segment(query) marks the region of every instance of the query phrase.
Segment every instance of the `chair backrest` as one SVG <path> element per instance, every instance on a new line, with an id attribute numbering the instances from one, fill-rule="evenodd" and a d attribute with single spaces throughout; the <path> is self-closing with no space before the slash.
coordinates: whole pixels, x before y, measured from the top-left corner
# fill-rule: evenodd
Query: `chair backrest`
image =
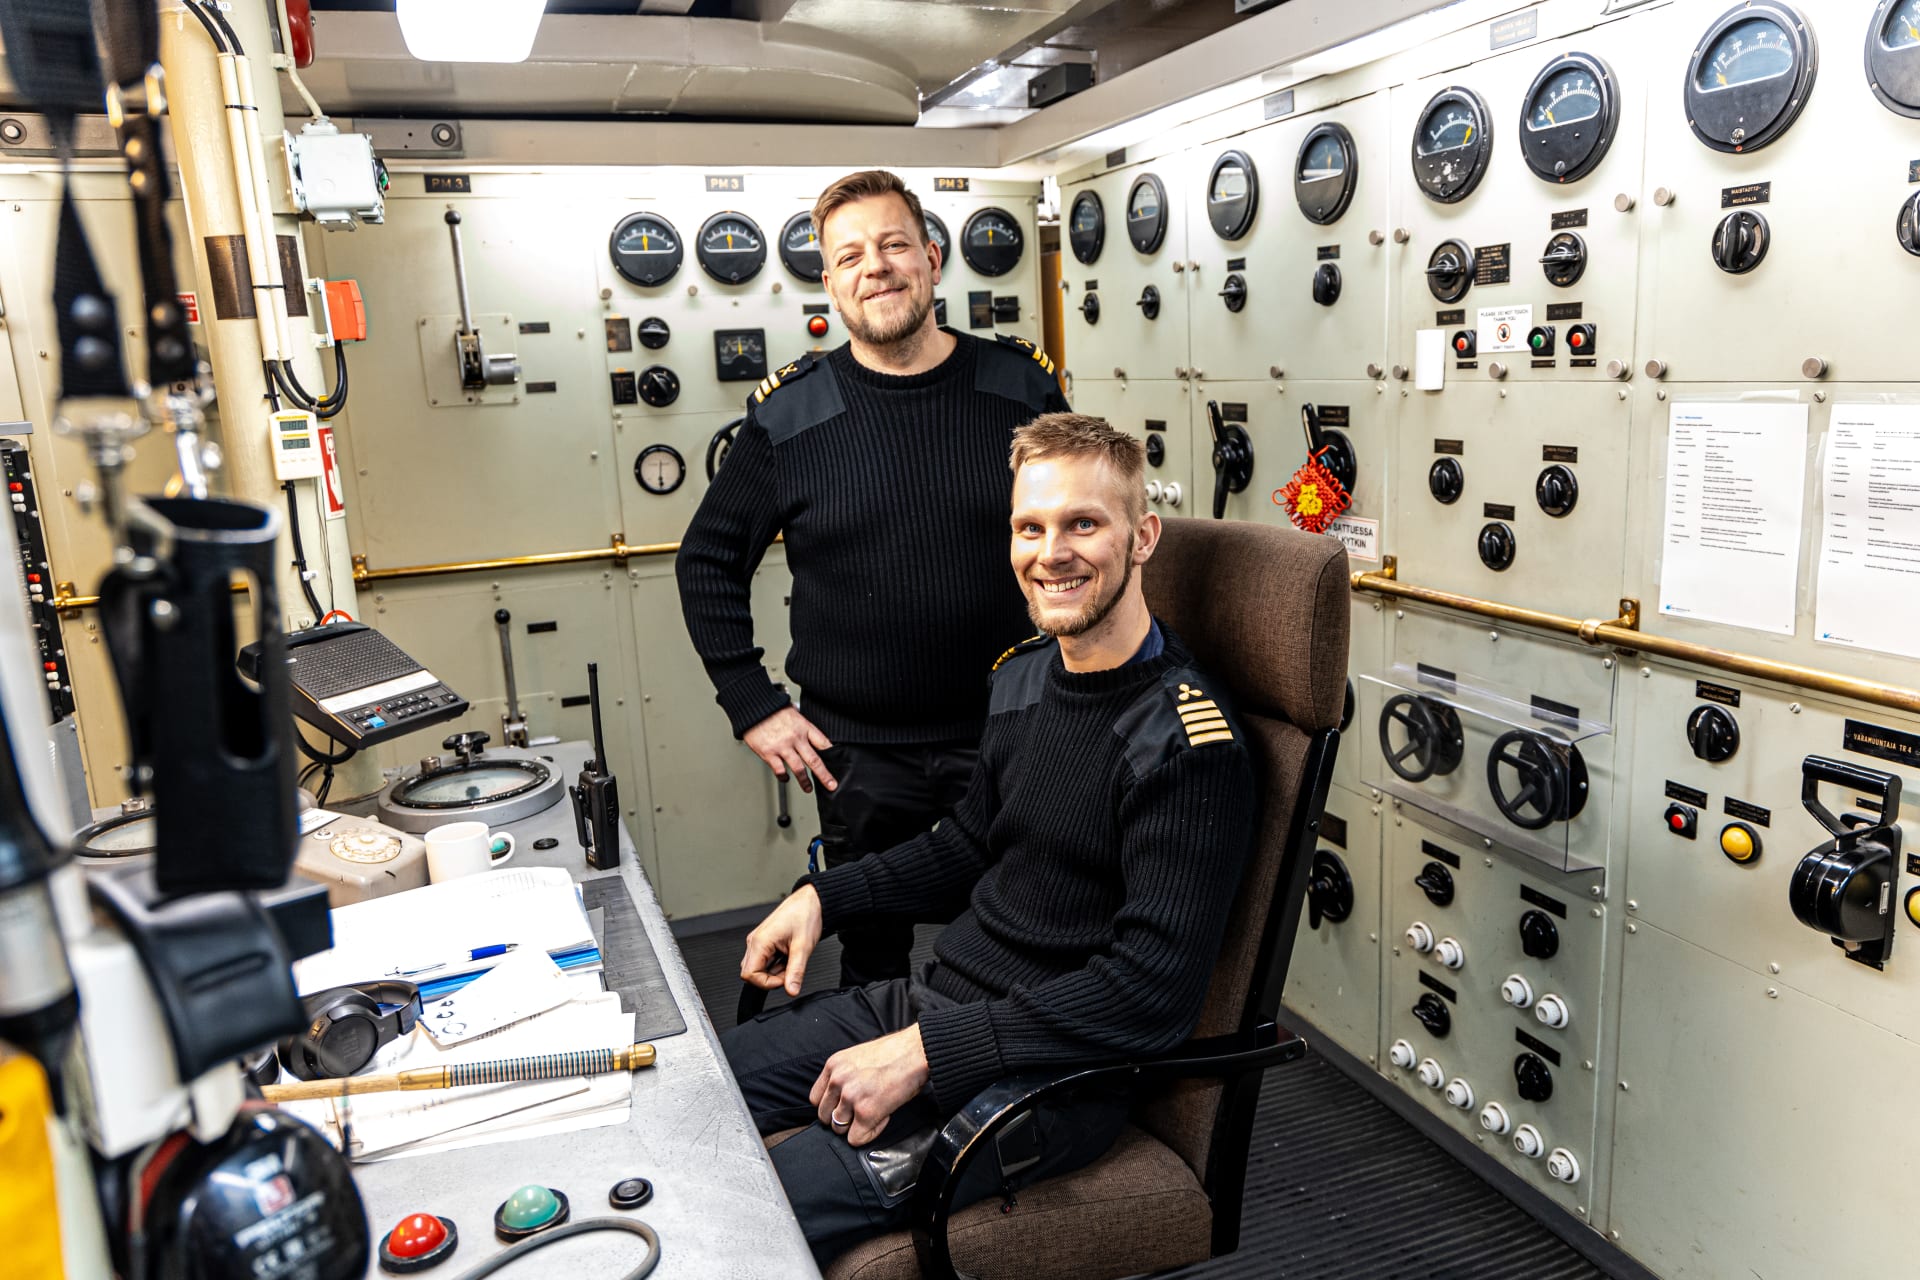
<path id="1" fill-rule="evenodd" d="M 1246 734 L 1261 788 L 1260 836 L 1249 860 L 1195 1035 L 1222 1035 L 1276 1016 L 1297 926 L 1317 822 L 1344 702 L 1350 623 L 1347 556 L 1338 540 L 1283 527 L 1192 519 L 1167 521 L 1160 545 L 1142 573 L 1145 596 L 1154 614 L 1179 634 L 1211 679 L 1226 686 Z M 1180 1086 L 1143 1104 L 1138 1122 L 1185 1159 L 1216 1200 L 1215 1253 L 1234 1249 L 1239 1227 L 1239 1196 L 1258 1078 L 1236 1087 L 1201 1081 Z"/>

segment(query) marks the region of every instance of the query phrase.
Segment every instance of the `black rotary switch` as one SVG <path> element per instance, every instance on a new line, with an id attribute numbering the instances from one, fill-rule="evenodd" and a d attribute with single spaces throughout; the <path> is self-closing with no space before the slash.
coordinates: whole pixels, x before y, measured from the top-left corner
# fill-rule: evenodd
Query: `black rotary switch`
<path id="1" fill-rule="evenodd" d="M 1413 1007 L 1412 1014 L 1434 1038 L 1445 1038 L 1451 1030 L 1451 1014 L 1444 1000 L 1435 993 L 1423 993 Z"/>
<path id="2" fill-rule="evenodd" d="M 1559 947 L 1558 929 L 1551 916 L 1542 910 L 1530 909 L 1520 917 L 1519 931 L 1523 953 L 1529 957 L 1537 959 L 1549 959 L 1556 955 Z"/>
<path id="3" fill-rule="evenodd" d="M 1920 192 L 1915 192 L 1902 206 L 1897 217 L 1896 228 L 1897 239 L 1902 248 L 1911 255 L 1920 256 Z"/>
<path id="4" fill-rule="evenodd" d="M 1311 294 L 1314 301 L 1322 306 L 1332 306 L 1340 297 L 1342 286 L 1342 279 L 1339 267 L 1330 262 L 1322 263 L 1316 268 L 1312 281 Z"/>
<path id="5" fill-rule="evenodd" d="M 1100 306 L 1097 294 L 1089 292 L 1084 296 L 1079 309 L 1088 324 L 1095 324 L 1099 321 Z"/>
<path id="6" fill-rule="evenodd" d="M 667 367 L 656 365 L 643 370 L 638 377 L 638 389 L 641 399 L 650 406 L 658 408 L 669 406 L 675 401 L 680 393 L 680 382 L 675 373 Z"/>
<path id="7" fill-rule="evenodd" d="M 1246 282 L 1243 276 L 1236 272 L 1227 276 L 1218 295 L 1223 299 L 1228 310 L 1235 313 L 1241 312 L 1246 304 L 1248 291 Z"/>
<path id="8" fill-rule="evenodd" d="M 1435 906 L 1446 907 L 1454 900 L 1454 882 L 1449 867 L 1437 861 L 1427 861 L 1414 882 Z"/>
<path id="9" fill-rule="evenodd" d="M 1514 1065 L 1517 1092 L 1522 1099 L 1530 1102 L 1543 1103 L 1551 1098 L 1553 1091 L 1553 1081 L 1551 1072 L 1546 1062 L 1535 1053 L 1528 1052 L 1517 1055 Z"/>
<path id="10" fill-rule="evenodd" d="M 1505 523 L 1491 522 L 1484 526 L 1477 537 L 1477 547 L 1479 556 L 1485 566 L 1496 572 L 1503 571 L 1511 566 L 1515 558 L 1516 542 L 1512 531 Z"/>
<path id="11" fill-rule="evenodd" d="M 671 331 L 667 321 L 659 317 L 647 317 L 638 324 L 636 332 L 641 346 L 650 350 L 656 350 L 665 346 L 670 339 Z"/>
<path id="12" fill-rule="evenodd" d="M 1473 282 L 1475 255 L 1473 248 L 1462 240 L 1449 238 L 1437 246 L 1430 257 L 1426 272 L 1428 286 L 1434 297 L 1444 303 L 1451 303 L 1463 298 Z"/>
<path id="13" fill-rule="evenodd" d="M 1140 296 L 1135 305 L 1140 308 L 1143 318 L 1150 321 L 1157 319 L 1160 309 L 1160 293 L 1156 286 L 1149 284 L 1144 286 Z"/>
<path id="14" fill-rule="evenodd" d="M 1731 758 L 1738 751 L 1740 736 L 1737 720 L 1723 706 L 1709 704 L 1697 707 L 1687 718 L 1685 731 L 1690 747 L 1697 758 L 1712 763 L 1720 763 Z"/>
<path id="15" fill-rule="evenodd" d="M 1536 499 L 1542 511 L 1554 518 L 1564 517 L 1574 509 L 1578 499 L 1578 485 L 1574 473 L 1564 464 L 1554 464 L 1543 469 L 1536 481 Z"/>
<path id="16" fill-rule="evenodd" d="M 1348 437 L 1340 431 L 1324 427 L 1321 431 L 1321 442 L 1325 450 L 1321 457 L 1322 463 L 1350 495 L 1353 491 L 1357 480 L 1357 454 Z"/>
<path id="17" fill-rule="evenodd" d="M 1310 928 L 1318 929 L 1322 921 L 1339 924 L 1350 917 L 1355 901 L 1354 886 L 1350 875 L 1342 860 L 1331 850 L 1322 848 L 1316 852 L 1311 868 L 1307 899 Z"/>
<path id="18" fill-rule="evenodd" d="M 1764 215 L 1750 209 L 1741 209 L 1729 214 L 1715 228 L 1711 249 L 1713 260 L 1720 269 L 1731 274 L 1743 274 L 1755 268 L 1764 260 L 1770 246 L 1770 228 Z"/>
<path id="19" fill-rule="evenodd" d="M 1556 287 L 1569 288 L 1583 276 L 1587 260 L 1587 251 L 1582 237 L 1572 231 L 1563 231 L 1554 235 L 1549 241 L 1539 261 L 1547 280 Z"/>
<path id="20" fill-rule="evenodd" d="M 1149 464 L 1155 467 L 1161 466 L 1165 459 L 1165 446 L 1164 439 L 1159 433 L 1149 432 L 1146 438 L 1145 447 L 1146 457 Z"/>
<path id="21" fill-rule="evenodd" d="M 1377 730 L 1380 748 L 1390 769 L 1404 780 L 1417 783 L 1434 776 L 1446 776 L 1456 770 L 1464 754 L 1464 738 L 1458 713 L 1450 706 L 1435 699 L 1413 694 L 1399 694 L 1390 699 L 1382 709 Z M 1396 726 L 1405 739 L 1396 746 Z"/>
<path id="22" fill-rule="evenodd" d="M 1428 478 L 1429 490 L 1434 500 L 1449 506 L 1460 498 L 1464 489 L 1464 471 L 1460 461 L 1451 457 L 1443 457 L 1435 461 L 1429 469 Z"/>
<path id="23" fill-rule="evenodd" d="M 1212 442 L 1211 461 L 1214 471 L 1214 487 L 1212 513 L 1214 520 L 1223 519 L 1228 496 L 1245 490 L 1251 479 L 1254 461 L 1250 437 L 1242 425 L 1224 420 L 1217 401 L 1210 400 L 1207 405 Z"/>

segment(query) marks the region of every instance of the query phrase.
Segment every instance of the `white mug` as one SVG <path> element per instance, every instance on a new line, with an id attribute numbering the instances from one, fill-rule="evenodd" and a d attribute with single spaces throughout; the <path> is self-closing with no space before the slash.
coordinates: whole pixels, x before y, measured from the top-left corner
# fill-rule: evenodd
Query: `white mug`
<path id="1" fill-rule="evenodd" d="M 514 837 L 509 833 L 491 834 L 486 823 L 478 821 L 462 821 L 430 829 L 424 836 L 430 881 L 438 883 L 499 867 L 511 859 L 515 846 Z M 491 851 L 495 839 L 506 841 L 506 851 L 496 854 Z"/>

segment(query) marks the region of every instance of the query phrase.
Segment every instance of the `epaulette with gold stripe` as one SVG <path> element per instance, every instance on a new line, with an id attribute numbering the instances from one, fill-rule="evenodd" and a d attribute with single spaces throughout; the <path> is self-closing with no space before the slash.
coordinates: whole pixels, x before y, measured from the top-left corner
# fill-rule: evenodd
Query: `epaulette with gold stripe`
<path id="1" fill-rule="evenodd" d="M 1198 687 L 1184 682 L 1179 685 L 1175 698 L 1177 712 L 1185 730 L 1189 746 L 1199 746 L 1207 743 L 1234 740 L 1234 735 L 1222 709 Z"/>
<path id="2" fill-rule="evenodd" d="M 1042 367 L 1049 376 L 1055 373 L 1055 364 L 1044 350 L 1028 339 L 1012 335 L 995 334 L 998 342 L 1025 352 Z"/>
<path id="3" fill-rule="evenodd" d="M 1042 632 L 1026 639 L 1009 648 L 995 661 L 991 670 L 997 672 L 1002 665 L 1017 654 L 1040 646 L 1052 638 Z"/>
<path id="4" fill-rule="evenodd" d="M 756 404 L 764 403 L 769 395 L 784 384 L 801 376 L 813 367 L 816 361 L 812 352 L 797 361 L 791 362 L 772 372 L 758 384 L 752 397 Z"/>

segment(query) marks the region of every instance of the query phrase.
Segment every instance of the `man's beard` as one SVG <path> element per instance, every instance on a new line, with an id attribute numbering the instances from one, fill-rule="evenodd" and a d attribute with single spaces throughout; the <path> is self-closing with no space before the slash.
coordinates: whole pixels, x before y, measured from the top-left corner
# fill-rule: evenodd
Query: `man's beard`
<path id="1" fill-rule="evenodd" d="M 851 335 L 869 346 L 886 347 L 897 343 L 919 331 L 933 308 L 931 288 L 924 298 L 914 297 L 909 284 L 903 282 L 899 287 L 906 293 L 912 305 L 907 313 L 894 322 L 875 324 L 868 323 L 863 303 L 856 301 L 853 307 L 842 310 L 842 320 Z"/>
<path id="2" fill-rule="evenodd" d="M 1089 631 L 1104 621 L 1123 596 L 1130 581 L 1133 565 L 1134 538 L 1130 533 L 1122 577 L 1117 588 L 1105 599 L 1093 601 L 1082 607 L 1077 614 L 1060 623 L 1049 623 L 1034 599 L 1029 599 L 1029 618 L 1039 631 L 1057 638 L 1079 636 Z"/>

